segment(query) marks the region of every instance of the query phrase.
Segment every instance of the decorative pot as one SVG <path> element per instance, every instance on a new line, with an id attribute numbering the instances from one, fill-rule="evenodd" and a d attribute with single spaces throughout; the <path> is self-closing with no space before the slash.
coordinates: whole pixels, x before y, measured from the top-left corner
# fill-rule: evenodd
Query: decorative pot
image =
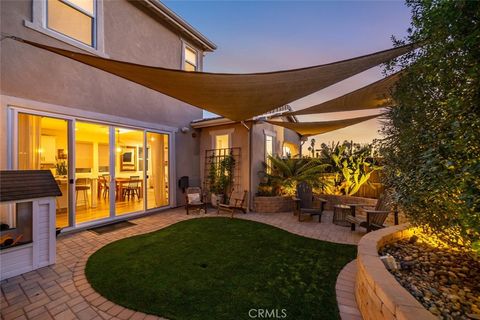
<path id="1" fill-rule="evenodd" d="M 218 203 L 223 203 L 224 195 L 222 194 L 216 194 L 212 193 L 211 196 L 211 203 L 213 207 L 217 207 L 218 205 Z"/>

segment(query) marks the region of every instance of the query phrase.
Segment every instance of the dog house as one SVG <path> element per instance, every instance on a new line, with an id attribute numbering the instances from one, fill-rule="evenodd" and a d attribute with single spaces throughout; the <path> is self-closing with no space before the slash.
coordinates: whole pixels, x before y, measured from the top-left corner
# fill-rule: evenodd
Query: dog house
<path id="1" fill-rule="evenodd" d="M 55 220 L 56 202 L 55 197 L 61 196 L 61 192 L 50 170 L 20 170 L 18 171 L 0 171 L 0 280 L 5 279 L 55 263 L 56 245 L 56 235 Z"/>

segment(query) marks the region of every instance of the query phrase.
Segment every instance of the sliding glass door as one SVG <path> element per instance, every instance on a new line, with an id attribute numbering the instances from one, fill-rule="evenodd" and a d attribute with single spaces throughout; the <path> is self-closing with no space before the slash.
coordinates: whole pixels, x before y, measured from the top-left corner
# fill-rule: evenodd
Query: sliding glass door
<path id="1" fill-rule="evenodd" d="M 121 215 L 144 210 L 144 131 L 115 127 L 115 149 L 116 153 L 115 168 L 116 197 L 115 208 L 116 215 Z"/>
<path id="2" fill-rule="evenodd" d="M 147 132 L 147 138 L 146 136 L 147 147 L 145 155 L 146 162 L 145 169 L 146 167 L 147 205 L 147 209 L 151 209 L 168 205 L 169 203 L 169 161 L 168 163 L 169 155 L 169 146 L 168 135 L 159 133 Z"/>
<path id="3" fill-rule="evenodd" d="M 18 112 L 16 118 L 17 123 L 16 142 L 16 161 L 13 168 L 29 170 L 36 169 L 50 169 L 62 192 L 62 196 L 57 198 L 57 227 L 67 227 L 106 219 L 127 214 L 143 212 L 147 210 L 168 206 L 170 202 L 169 167 L 169 135 L 140 129 L 118 127 L 108 124 L 96 123 L 72 118 L 64 119 Z"/>
<path id="4" fill-rule="evenodd" d="M 69 213 L 68 203 L 69 186 L 68 181 L 68 121 L 61 119 L 20 113 L 18 114 L 17 135 L 17 169 L 22 170 L 50 170 L 54 177 L 63 195 L 56 198 L 56 223 L 57 227 L 65 227 L 69 225 L 68 211 Z"/>
<path id="5" fill-rule="evenodd" d="M 106 218 L 110 216 L 109 186 L 110 180 L 109 157 L 110 152 L 109 143 L 109 126 L 79 121 L 76 121 L 75 126 L 75 196 L 76 224 L 93 221 Z"/>

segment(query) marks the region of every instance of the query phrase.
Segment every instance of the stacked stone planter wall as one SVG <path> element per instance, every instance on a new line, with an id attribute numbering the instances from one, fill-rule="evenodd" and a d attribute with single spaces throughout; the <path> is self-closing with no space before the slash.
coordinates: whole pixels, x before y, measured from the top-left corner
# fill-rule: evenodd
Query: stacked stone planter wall
<path id="1" fill-rule="evenodd" d="M 394 242 L 400 239 L 410 237 L 413 233 L 406 224 L 374 231 L 364 236 L 359 243 L 357 259 L 358 269 L 355 288 L 355 295 L 358 306 L 364 320 L 390 319 L 415 320 L 421 319 L 424 320 L 434 320 L 437 318 L 428 311 L 405 289 L 398 283 L 394 277 L 385 267 L 379 257 L 378 253 L 378 249 L 388 243 Z"/>
<path id="2" fill-rule="evenodd" d="M 362 205 L 375 207 L 377 202 L 377 199 L 366 198 L 350 196 L 334 195 L 322 195 L 324 194 L 317 196 L 324 199 L 328 201 L 325 207 L 325 210 L 333 210 L 334 205 L 345 204 L 362 204 Z M 320 205 L 320 201 L 314 201 L 314 206 L 318 206 Z"/>
<path id="3" fill-rule="evenodd" d="M 254 212 L 268 213 L 285 212 L 292 211 L 294 208 L 294 201 L 291 197 L 287 197 L 275 196 L 271 197 L 256 196 L 254 199 Z"/>

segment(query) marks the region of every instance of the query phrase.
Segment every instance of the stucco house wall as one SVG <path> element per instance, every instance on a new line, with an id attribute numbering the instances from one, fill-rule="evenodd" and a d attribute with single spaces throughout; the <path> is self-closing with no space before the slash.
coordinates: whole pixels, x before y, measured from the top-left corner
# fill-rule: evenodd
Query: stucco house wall
<path id="1" fill-rule="evenodd" d="M 264 122 L 254 121 L 246 121 L 245 124 L 250 130 L 240 123 L 236 123 L 203 127 L 195 129 L 199 132 L 200 142 L 200 166 L 201 186 L 205 180 L 205 151 L 213 148 L 212 137 L 217 133 L 221 134 L 233 129 L 231 147 L 241 147 L 241 153 L 240 175 L 242 190 L 249 190 L 249 205 L 252 210 L 253 199 L 258 189 L 258 185 L 260 181 L 259 172 L 264 170 L 263 163 L 265 160 L 265 133 L 275 135 L 274 144 L 274 153 L 278 155 L 282 156 L 284 142 L 288 142 L 297 149 L 293 151 L 293 155 L 297 154 L 300 147 L 300 136 L 293 131 L 276 126 Z M 198 127 L 198 123 L 192 125 Z M 248 136 L 250 131 L 251 137 Z"/>
<path id="2" fill-rule="evenodd" d="M 249 190 L 249 140 L 248 131 L 246 127 L 239 123 L 234 123 L 236 124 L 225 125 L 203 128 L 199 130 L 200 138 L 200 167 L 201 185 L 202 187 L 205 180 L 205 155 L 207 150 L 214 149 L 213 140 L 214 135 L 220 132 L 231 131 L 231 139 L 232 137 L 231 146 L 233 148 L 240 148 L 239 179 L 238 186 L 236 191 L 241 192 L 245 190 Z M 248 123 L 246 124 L 249 126 L 252 124 Z"/>
<path id="3" fill-rule="evenodd" d="M 293 131 L 285 128 L 269 124 L 264 122 L 260 122 L 253 127 L 252 134 L 252 169 L 251 173 L 252 189 L 252 197 L 256 194 L 260 181 L 259 172 L 264 170 L 263 163 L 265 160 L 265 134 L 275 134 L 274 145 L 274 154 L 281 156 L 283 155 L 283 146 L 284 142 L 288 142 L 292 145 L 297 146 L 297 150 L 296 154 L 292 149 L 292 155 L 298 154 L 300 143 L 300 136 Z"/>
<path id="4" fill-rule="evenodd" d="M 13 101 L 24 101 L 17 107 L 44 110 L 43 105 L 64 107 L 64 111 L 68 109 L 92 112 L 178 128 L 187 127 L 191 120 L 202 118 L 202 110 L 118 77 L 40 49 L 9 39 L 1 41 L 1 66 L 0 155 L 0 169 L 7 169 L 7 114 L 6 107 Z M 123 0 L 98 2 L 103 8 L 103 16 L 105 57 L 142 64 L 180 69 L 182 65 L 182 53 L 184 40 L 198 49 L 200 61 L 204 54 L 200 47 L 164 22 L 154 13 L 138 2 Z M 28 0 L 0 1 L 1 22 L 0 29 L 4 33 L 48 45 L 75 51 L 84 52 L 78 48 L 25 26 L 25 21 L 32 21 L 32 1 Z M 176 133 L 175 137 L 176 143 L 175 149 L 177 162 L 176 171 L 177 176 L 187 175 L 199 179 L 199 145 L 191 135 Z M 177 200 L 180 205 L 184 200 L 177 191 Z"/>

